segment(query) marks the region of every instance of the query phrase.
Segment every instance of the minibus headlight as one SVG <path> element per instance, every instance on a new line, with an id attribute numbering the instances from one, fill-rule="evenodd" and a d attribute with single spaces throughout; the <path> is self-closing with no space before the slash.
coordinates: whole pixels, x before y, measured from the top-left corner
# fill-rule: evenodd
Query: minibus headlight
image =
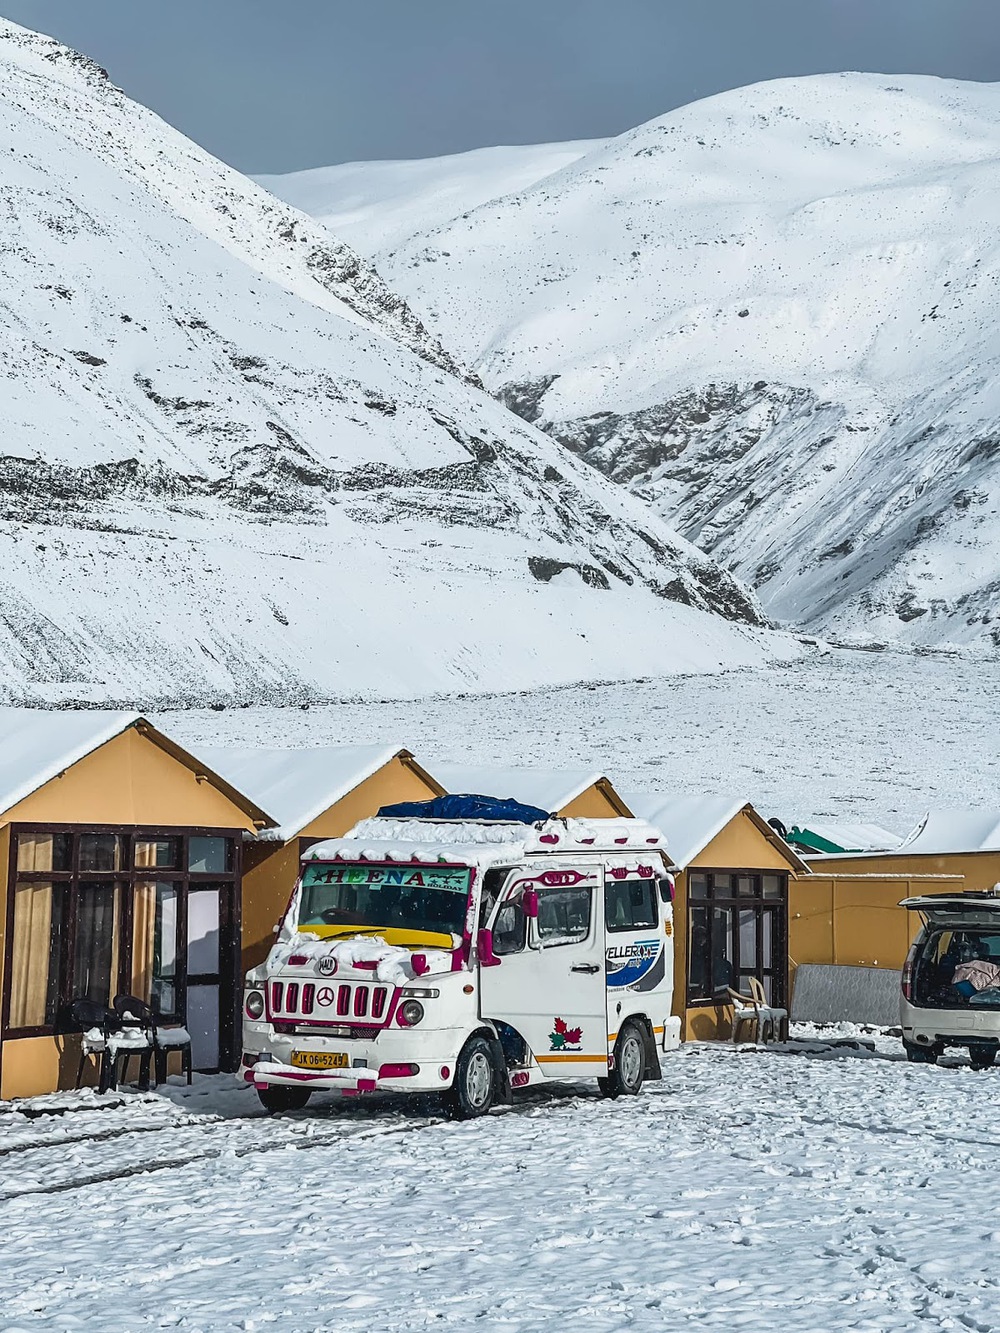
<path id="1" fill-rule="evenodd" d="M 424 1018 L 424 1006 L 416 999 L 407 999 L 400 1006 L 398 1013 L 399 1022 L 405 1026 L 415 1026 Z"/>
<path id="2" fill-rule="evenodd" d="M 265 1002 L 263 994 L 260 991 L 254 990 L 247 993 L 245 1000 L 245 1012 L 248 1018 L 252 1020 L 258 1020 L 263 1016 L 265 1009 Z"/>

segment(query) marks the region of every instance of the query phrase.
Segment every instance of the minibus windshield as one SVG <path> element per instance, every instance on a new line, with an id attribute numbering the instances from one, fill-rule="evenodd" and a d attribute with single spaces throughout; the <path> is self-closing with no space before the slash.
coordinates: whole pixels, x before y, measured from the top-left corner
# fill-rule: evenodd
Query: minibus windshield
<path id="1" fill-rule="evenodd" d="M 447 933 L 461 937 L 464 929 L 472 870 L 466 867 L 412 865 L 380 865 L 318 862 L 304 864 L 298 928 L 304 931 L 323 926 L 351 926 Z"/>

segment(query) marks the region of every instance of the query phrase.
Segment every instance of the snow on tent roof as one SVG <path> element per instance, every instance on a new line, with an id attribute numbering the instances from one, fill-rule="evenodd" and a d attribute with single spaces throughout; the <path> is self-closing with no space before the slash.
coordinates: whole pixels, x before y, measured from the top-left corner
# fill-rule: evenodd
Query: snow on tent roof
<path id="1" fill-rule="evenodd" d="M 434 763 L 433 773 L 449 792 L 465 794 L 479 793 L 502 799 L 508 798 L 538 807 L 549 813 L 557 812 L 602 778 L 604 774 L 591 770 L 552 770 L 465 765 L 448 763 Z"/>
<path id="2" fill-rule="evenodd" d="M 141 719 L 137 712 L 93 710 L 40 710 L 0 707 L 0 813 L 5 812 L 64 771 Z"/>
<path id="3" fill-rule="evenodd" d="M 273 749 L 230 747 L 199 747 L 198 756 L 215 772 L 238 790 L 243 792 L 276 820 L 277 827 L 262 831 L 260 838 L 287 841 L 394 758 L 410 753 L 399 746 L 336 746 L 296 749 Z"/>
<path id="4" fill-rule="evenodd" d="M 683 870 L 747 804 L 746 800 L 724 796 L 703 795 L 666 797 L 660 793 L 638 792 L 622 792 L 622 798 L 636 816 L 646 820 L 664 834 L 672 863 Z"/>
<path id="5" fill-rule="evenodd" d="M 800 825 L 795 825 L 789 833 L 789 841 L 806 849 L 828 853 L 847 852 L 887 851 L 898 849 L 903 840 L 899 835 L 890 832 L 874 824 L 811 820 Z"/>
<path id="6" fill-rule="evenodd" d="M 931 810 L 917 827 L 903 842 L 897 850 L 915 854 L 942 854 L 968 852 L 989 852 L 1000 851 L 1000 810 L 992 809 L 972 810 Z"/>

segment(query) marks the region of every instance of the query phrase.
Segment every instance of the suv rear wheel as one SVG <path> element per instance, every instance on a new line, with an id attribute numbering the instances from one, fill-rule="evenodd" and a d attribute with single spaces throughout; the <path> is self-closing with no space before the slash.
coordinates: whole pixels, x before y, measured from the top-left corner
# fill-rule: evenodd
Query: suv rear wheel
<path id="1" fill-rule="evenodd" d="M 913 1063 L 936 1064 L 941 1053 L 936 1046 L 924 1046 L 904 1041 L 903 1043 L 908 1061 Z"/>
<path id="2" fill-rule="evenodd" d="M 487 1114 L 493 1105 L 497 1091 L 497 1073 L 492 1049 L 484 1037 L 472 1037 L 463 1048 L 457 1060 L 453 1085 L 445 1096 L 447 1108 L 455 1119 L 472 1119 Z"/>
<path id="3" fill-rule="evenodd" d="M 598 1078 L 598 1083 L 601 1093 L 612 1100 L 624 1095 L 637 1095 L 644 1081 L 646 1055 L 643 1034 L 634 1022 L 626 1022 L 619 1034 L 614 1048 L 613 1067 L 607 1077 Z"/>
<path id="4" fill-rule="evenodd" d="M 979 1049 L 970 1049 L 969 1053 L 970 1059 L 973 1069 L 980 1070 L 984 1070 L 993 1066 L 995 1062 L 997 1054 L 997 1048 L 981 1048 Z"/>

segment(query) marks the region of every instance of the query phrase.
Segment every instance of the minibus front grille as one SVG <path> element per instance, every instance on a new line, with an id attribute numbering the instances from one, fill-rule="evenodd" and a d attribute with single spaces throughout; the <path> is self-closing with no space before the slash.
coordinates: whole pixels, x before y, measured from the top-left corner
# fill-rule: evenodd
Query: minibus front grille
<path id="1" fill-rule="evenodd" d="M 392 988 L 385 985 L 373 985 L 369 983 L 305 983 L 272 981 L 268 989 L 269 1017 L 272 1022 L 343 1026 L 358 1035 L 366 1031 L 376 1032 L 385 1025 L 392 1013 Z"/>

